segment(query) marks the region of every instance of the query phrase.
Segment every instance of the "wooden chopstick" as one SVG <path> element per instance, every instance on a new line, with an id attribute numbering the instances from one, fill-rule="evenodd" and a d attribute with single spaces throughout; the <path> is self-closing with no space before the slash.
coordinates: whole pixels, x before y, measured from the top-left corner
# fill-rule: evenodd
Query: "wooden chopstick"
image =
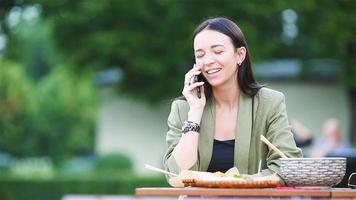
<path id="1" fill-rule="evenodd" d="M 160 169 L 147 164 L 145 164 L 145 168 L 153 171 L 158 172 L 172 176 L 178 176 L 177 174 L 170 172 L 169 172 L 165 170 Z"/>
<path id="2" fill-rule="evenodd" d="M 261 167 L 262 163 L 262 161 L 260 158 L 258 168 L 258 175 L 259 175 L 263 174 L 261 173 L 262 169 L 261 170 L 262 165 Z"/>
<path id="3" fill-rule="evenodd" d="M 262 135 L 260 135 L 260 140 L 266 144 L 267 146 L 275 151 L 283 158 L 287 158 L 288 157 L 277 148 L 277 147 L 267 140 L 267 138 L 266 138 Z"/>

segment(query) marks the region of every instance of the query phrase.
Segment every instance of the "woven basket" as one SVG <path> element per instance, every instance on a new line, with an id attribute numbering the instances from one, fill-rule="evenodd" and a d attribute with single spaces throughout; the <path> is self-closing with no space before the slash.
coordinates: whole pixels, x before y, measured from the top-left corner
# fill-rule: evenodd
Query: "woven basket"
<path id="1" fill-rule="evenodd" d="M 335 185 L 339 183 L 343 178 L 345 174 L 346 170 L 346 158 L 336 157 L 327 157 L 325 158 L 280 158 L 280 164 L 281 176 L 286 183 L 291 186 L 326 186 L 330 187 Z"/>

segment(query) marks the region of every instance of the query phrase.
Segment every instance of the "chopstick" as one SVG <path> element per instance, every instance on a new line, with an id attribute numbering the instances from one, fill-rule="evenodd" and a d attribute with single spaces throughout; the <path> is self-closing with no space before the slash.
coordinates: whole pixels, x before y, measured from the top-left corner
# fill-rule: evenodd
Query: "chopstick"
<path id="1" fill-rule="evenodd" d="M 276 147 L 270 142 L 262 135 L 260 135 L 260 140 L 266 144 L 267 146 L 275 151 L 283 158 L 287 158 L 287 156 L 283 153 Z"/>
<path id="2" fill-rule="evenodd" d="M 145 164 L 145 168 L 153 171 L 158 172 L 169 175 L 174 176 L 178 176 L 177 174 L 170 172 L 169 172 L 165 170 L 160 169 L 147 164 Z"/>
<path id="3" fill-rule="evenodd" d="M 263 174 L 261 172 L 262 169 L 261 168 L 262 160 L 260 158 L 258 168 L 258 175 L 259 175 Z"/>

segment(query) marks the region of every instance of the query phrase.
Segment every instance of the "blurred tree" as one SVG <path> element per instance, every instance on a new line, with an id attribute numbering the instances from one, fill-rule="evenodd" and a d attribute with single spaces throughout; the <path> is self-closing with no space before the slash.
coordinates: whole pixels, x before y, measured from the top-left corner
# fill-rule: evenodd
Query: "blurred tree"
<path id="1" fill-rule="evenodd" d="M 5 32 L 3 33 L 7 34 L 9 33 L 9 29 L 8 25 L 5 20 L 7 16 L 8 15 L 10 10 L 14 7 L 19 5 L 23 5 L 23 2 L 21 2 L 13 0 L 2 0 L 0 3 L 0 28 L 1 26 L 0 32 Z"/>
<path id="2" fill-rule="evenodd" d="M 154 101 L 179 94 L 181 87 L 183 74 L 193 63 L 190 36 L 195 26 L 204 19 L 211 16 L 226 16 L 236 21 L 245 32 L 255 61 L 270 57 L 292 57 L 307 58 L 322 57 L 335 58 L 342 61 L 345 65 L 345 83 L 349 90 L 352 114 L 351 119 L 351 141 L 356 141 L 356 99 L 355 34 L 356 18 L 354 14 L 356 4 L 353 0 L 321 1 L 311 1 L 307 0 L 287 2 L 277 1 L 271 1 L 264 3 L 257 1 L 250 1 L 246 2 L 225 0 L 219 1 L 165 1 L 161 0 L 149 1 L 134 0 L 106 1 L 98 4 L 94 1 L 83 0 L 74 2 L 64 1 L 52 1 L 36 0 L 43 6 L 44 16 L 54 21 L 54 35 L 60 48 L 69 56 L 68 58 L 82 67 L 105 68 L 109 66 L 118 66 L 123 68 L 126 76 L 120 86 L 122 91 Z M 284 9 L 294 9 L 300 18 L 297 22 L 300 30 L 295 43 L 285 44 L 281 38 L 282 25 L 280 14 Z"/>
<path id="3" fill-rule="evenodd" d="M 16 60 L 16 64 L 4 61 L 4 58 L 0 58 L 0 150 L 19 157 L 26 156 L 37 156 L 48 155 L 57 160 L 66 156 L 92 153 L 94 145 L 94 129 L 96 105 L 95 98 L 96 98 L 90 70 L 81 70 L 79 75 L 61 67 L 51 71 L 56 62 L 54 54 L 51 36 L 51 22 L 45 23 L 39 16 L 41 8 L 38 4 L 26 4 L 22 1 L 5 1 L 4 7 L 0 6 L 0 22 L 1 26 L 0 33 L 5 34 L 7 45 L 3 57 L 11 60 Z"/>
<path id="4" fill-rule="evenodd" d="M 35 100 L 32 95 L 33 89 L 33 85 L 27 78 L 21 67 L 11 62 L 0 61 L 0 135 L 0 152 L 5 152 L 10 153 L 15 156 L 34 156 L 37 152 L 37 143 L 35 135 L 33 119 L 35 116 L 36 109 L 35 104 Z"/>
<path id="5" fill-rule="evenodd" d="M 33 24 L 33 27 L 31 27 L 29 32 L 26 33 L 26 39 L 23 39 L 25 43 L 24 44 L 23 53 L 20 57 L 24 64 L 26 68 L 27 73 L 33 80 L 38 81 L 42 78 L 49 74 L 52 69 L 56 64 L 56 59 L 50 34 L 49 26 L 42 22 L 38 22 L 35 24 Z"/>
<path id="6" fill-rule="evenodd" d="M 17 5 L 10 9 L 8 14 L 4 19 L 5 23 L 3 25 L 7 31 L 6 50 L 4 53 L 4 57 L 8 59 L 23 63 L 26 67 L 27 74 L 34 80 L 36 81 L 48 74 L 56 62 L 53 45 L 51 34 L 51 28 L 49 23 L 45 23 L 39 16 L 41 11 L 40 5 L 36 4 L 34 5 Z"/>
<path id="7" fill-rule="evenodd" d="M 91 73 L 82 71 L 81 74 L 77 74 L 64 67 L 57 67 L 47 76 L 39 82 L 35 95 L 37 98 L 39 114 L 35 120 L 38 125 L 37 130 L 40 136 L 38 139 L 39 143 L 40 152 L 53 158 L 59 159 L 73 155 L 83 155 L 92 154 L 94 150 L 94 142 L 96 107 L 96 95 L 91 80 Z"/>
<path id="8" fill-rule="evenodd" d="M 18 65 L 11 62 L 0 61 L 0 152 L 7 152 L 16 157 L 35 156 L 41 156 L 45 155 L 49 156 L 57 161 L 67 156 L 92 154 L 94 150 L 94 140 L 96 108 L 96 95 L 91 80 L 91 73 L 87 72 L 83 72 L 80 74 L 75 74 L 62 67 L 57 68 L 35 85 L 28 78 L 24 72 L 23 68 Z"/>
<path id="9" fill-rule="evenodd" d="M 133 0 L 110 0 L 99 3 L 92 1 L 82 0 L 73 2 L 67 1 L 46 1 L 36 0 L 35 2 L 42 5 L 43 17 L 53 22 L 53 33 L 57 45 L 70 61 L 74 62 L 78 70 L 85 68 L 101 69 L 114 66 L 122 67 L 124 74 L 124 79 L 119 86 L 122 92 L 151 101 L 155 101 L 173 97 L 180 93 L 183 75 L 193 64 L 193 58 L 191 40 L 191 35 L 195 26 L 204 19 L 211 16 L 222 15 L 227 16 L 237 21 L 245 31 L 250 44 L 259 48 L 251 48 L 255 59 L 265 58 L 272 51 L 279 48 L 273 45 L 279 38 L 278 30 L 280 26 L 278 17 L 284 4 L 279 2 L 269 2 L 268 4 L 256 6 L 256 2 L 243 2 L 227 0 L 219 1 L 169 1 L 155 0 L 151 1 Z M 257 34 L 263 30 L 264 34 Z"/>

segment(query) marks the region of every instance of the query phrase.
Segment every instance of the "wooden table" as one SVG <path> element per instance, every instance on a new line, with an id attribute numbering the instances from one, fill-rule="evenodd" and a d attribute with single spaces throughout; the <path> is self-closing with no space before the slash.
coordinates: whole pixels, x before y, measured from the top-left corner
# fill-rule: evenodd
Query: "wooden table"
<path id="1" fill-rule="evenodd" d="M 168 196 L 205 197 L 243 197 L 250 198 L 254 197 L 263 198 L 279 197 L 290 198 L 294 197 L 309 198 L 335 199 L 339 198 L 346 199 L 351 199 L 356 200 L 356 189 L 352 189 L 344 188 L 341 189 L 335 188 L 317 189 L 313 188 L 277 188 L 255 189 L 239 189 L 217 188 L 202 188 L 196 187 L 176 188 L 172 188 L 166 187 L 164 188 L 137 188 L 135 192 L 136 197 L 159 196 Z"/>
<path id="2" fill-rule="evenodd" d="M 331 190 L 331 198 L 344 198 L 348 199 L 347 198 L 356 200 L 356 189 L 342 188 L 336 188 Z"/>

